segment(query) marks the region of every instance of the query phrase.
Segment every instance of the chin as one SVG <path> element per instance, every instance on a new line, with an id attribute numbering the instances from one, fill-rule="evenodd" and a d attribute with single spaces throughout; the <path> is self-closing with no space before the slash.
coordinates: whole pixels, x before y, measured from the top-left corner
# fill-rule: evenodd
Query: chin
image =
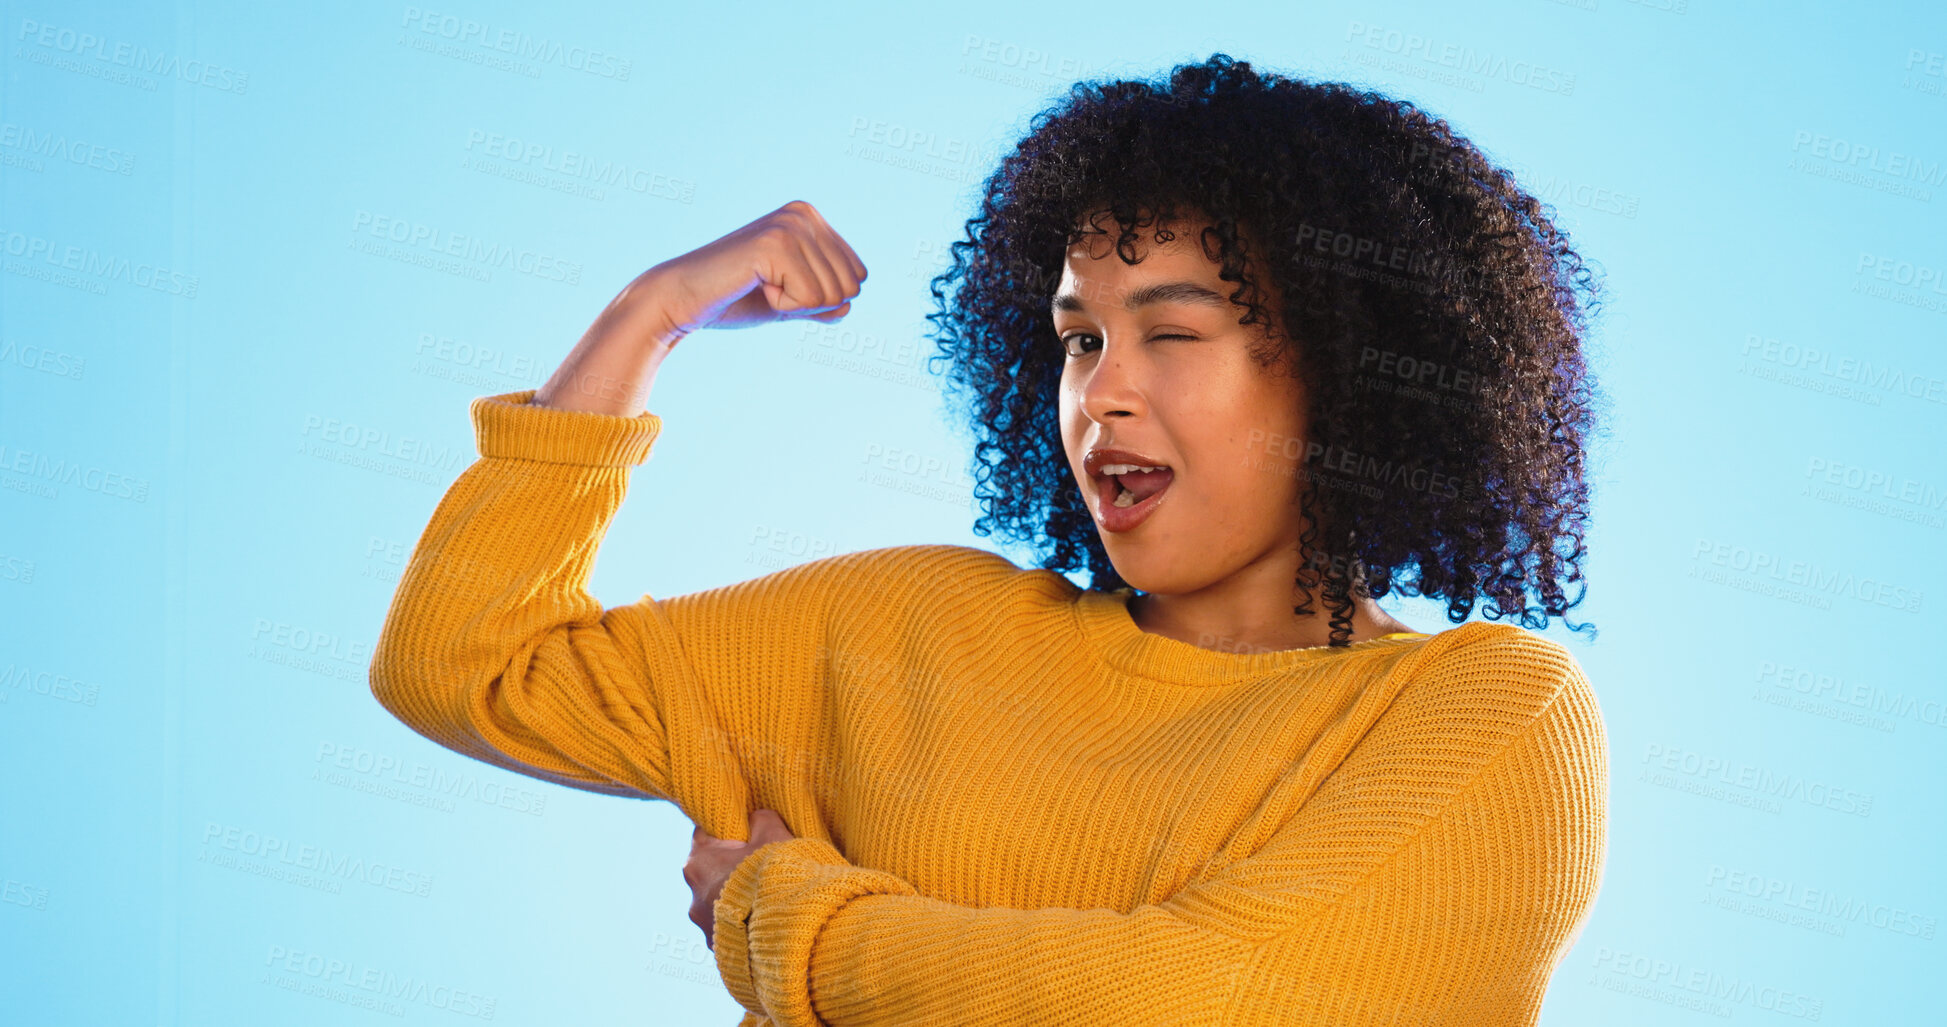
<path id="1" fill-rule="evenodd" d="M 1127 585 L 1147 594 L 1175 595 L 1195 592 L 1216 582 L 1222 576 L 1212 577 L 1210 564 L 1177 559 L 1175 554 L 1141 552 L 1144 547 L 1128 545 L 1119 539 L 1105 539 L 1103 544 L 1117 573 Z"/>

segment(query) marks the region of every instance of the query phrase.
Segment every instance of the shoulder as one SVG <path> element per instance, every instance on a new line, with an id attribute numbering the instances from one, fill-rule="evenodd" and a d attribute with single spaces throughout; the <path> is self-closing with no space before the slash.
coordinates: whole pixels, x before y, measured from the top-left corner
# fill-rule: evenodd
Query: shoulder
<path id="1" fill-rule="evenodd" d="M 828 559 L 844 561 L 860 572 L 893 577 L 922 577 L 956 573 L 974 575 L 985 578 L 1004 577 L 1025 572 L 1019 566 L 1000 554 L 970 546 L 951 544 L 910 544 L 861 550 Z"/>
<path id="2" fill-rule="evenodd" d="M 791 597 L 795 601 L 834 599 L 851 606 L 928 606 L 942 599 L 953 597 L 984 598 L 998 595 L 1041 574 L 1056 577 L 1073 589 L 1073 584 L 1049 572 L 1021 568 L 1000 554 L 970 546 L 947 544 L 913 544 L 871 548 L 817 558 L 716 590 L 757 591 Z"/>
<path id="3" fill-rule="evenodd" d="M 863 588 L 882 594 L 903 593 L 941 594 L 1003 586 L 1030 572 L 1000 554 L 970 546 L 947 544 L 911 544 L 864 549 L 814 560 L 778 573 L 821 582 L 848 590 Z"/>
<path id="4" fill-rule="evenodd" d="M 1516 625 L 1477 620 L 1428 636 L 1416 654 L 1415 673 L 1433 678 L 1468 682 L 1471 686 L 1511 694 L 1524 694 L 1545 705 L 1567 691 L 1587 690 L 1590 685 L 1577 659 L 1565 644 Z"/>
<path id="5" fill-rule="evenodd" d="M 1592 892 L 1604 845 L 1610 756 L 1606 731 L 1593 687 L 1569 647 L 1524 628 L 1500 622 L 1471 622 L 1425 639 L 1389 707 L 1368 737 L 1378 750 L 1419 776 L 1444 780 L 1456 797 L 1454 809 L 1442 815 L 1509 838 L 1546 839 L 1545 851 L 1532 852 L 1532 870 L 1554 867 L 1569 876 L 1591 871 L 1577 886 Z"/>
<path id="6" fill-rule="evenodd" d="M 1396 701 L 1426 714 L 1469 724 L 1508 740 L 1531 731 L 1551 732 L 1558 744 L 1582 750 L 1592 758 L 1606 752 L 1606 740 L 1595 689 L 1574 654 L 1562 643 L 1513 624 L 1480 621 L 1460 625 L 1427 638 L 1403 664 L 1407 679 Z"/>

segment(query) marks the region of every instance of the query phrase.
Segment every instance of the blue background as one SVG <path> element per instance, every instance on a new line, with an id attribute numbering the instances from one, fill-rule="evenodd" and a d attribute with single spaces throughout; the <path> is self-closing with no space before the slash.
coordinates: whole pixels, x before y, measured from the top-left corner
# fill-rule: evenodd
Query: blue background
<path id="1" fill-rule="evenodd" d="M 1155 73 L 1218 50 L 1278 70 L 1366 83 L 1421 102 L 1524 177 L 1607 274 L 1612 308 L 1590 345 L 1613 409 L 1598 448 L 1588 617 L 1603 629 L 1596 643 L 1555 628 L 1598 686 L 1613 752 L 1611 851 L 1594 916 L 1552 981 L 1543 1019 L 1550 1024 L 1900 1022 L 1937 1003 L 1943 709 L 1937 641 L 1947 478 L 1940 447 L 1947 400 L 1947 17 L 1937 5 L 1763 5 L 1712 0 L 1507 0 L 1489 4 L 1331 2 L 1188 9 L 1176 4 L 738 5 L 734 13 L 636 5 L 334 3 L 329 14 L 238 4 L 4 4 L 0 141 L 0 988 L 14 1023 L 451 1023 L 736 1022 L 679 878 L 692 827 L 673 806 L 577 793 L 464 759 L 420 739 L 371 700 L 364 672 L 400 568 L 443 491 L 474 456 L 468 400 L 540 384 L 614 292 L 639 272 L 798 197 L 814 203 L 865 258 L 872 276 L 846 321 L 698 335 L 665 365 L 650 403 L 666 428 L 608 536 L 591 589 L 609 605 L 716 586 L 836 552 L 923 541 L 974 544 L 964 445 L 924 368 L 926 289 L 996 153 L 1076 77 Z M 422 266 L 428 247 L 371 234 L 383 219 L 512 250 L 518 261 Z M 306 845 L 396 868 L 391 881 L 279 879 Z M 425 982 L 426 998 L 397 1000 L 331 984 L 332 966 Z M 505 54 L 461 33 L 461 20 L 561 49 L 553 60 Z M 606 187 L 546 168 L 573 152 L 631 169 Z M 1394 605 L 1423 631 L 1446 626 L 1425 604 Z"/>

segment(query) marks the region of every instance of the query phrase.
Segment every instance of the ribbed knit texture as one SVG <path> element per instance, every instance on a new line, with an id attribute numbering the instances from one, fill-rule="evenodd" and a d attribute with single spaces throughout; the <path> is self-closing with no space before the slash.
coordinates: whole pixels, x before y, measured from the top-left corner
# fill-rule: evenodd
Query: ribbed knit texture
<path id="1" fill-rule="evenodd" d="M 1608 754 L 1598 701 L 1563 646 L 1512 625 L 1483 623 L 1328 647 L 1243 655 L 1204 649 L 1137 628 L 1122 592 L 1102 593 L 968 546 L 904 545 L 825 558 L 736 584 L 606 609 L 585 590 L 598 547 L 662 421 L 533 407 L 527 390 L 472 401 L 479 458 L 449 487 L 414 551 L 375 647 L 370 686 L 384 708 L 436 743 L 501 767 L 590 792 L 669 800 L 711 835 L 744 840 L 752 809 L 775 808 L 798 838 L 763 846 L 736 868 L 715 908 L 715 957 L 726 986 L 748 1011 L 740 1025 L 1127 1024 L 1510 1025 L 1535 1023 L 1550 975 L 1583 926 L 1599 888 L 1606 841 Z"/>

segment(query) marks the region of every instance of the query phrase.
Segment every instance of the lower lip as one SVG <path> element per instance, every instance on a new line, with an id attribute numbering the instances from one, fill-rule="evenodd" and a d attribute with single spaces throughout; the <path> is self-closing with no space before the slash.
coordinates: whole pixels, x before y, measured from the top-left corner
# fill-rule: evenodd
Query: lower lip
<path id="1" fill-rule="evenodd" d="M 1114 495 L 1108 494 L 1108 488 L 1098 493 L 1097 519 L 1103 529 L 1110 532 L 1119 533 L 1130 531 L 1145 521 L 1162 502 L 1173 486 L 1173 478 L 1164 488 L 1140 502 L 1124 507 L 1113 506 Z M 1121 488 L 1111 483 L 1118 495 Z"/>

